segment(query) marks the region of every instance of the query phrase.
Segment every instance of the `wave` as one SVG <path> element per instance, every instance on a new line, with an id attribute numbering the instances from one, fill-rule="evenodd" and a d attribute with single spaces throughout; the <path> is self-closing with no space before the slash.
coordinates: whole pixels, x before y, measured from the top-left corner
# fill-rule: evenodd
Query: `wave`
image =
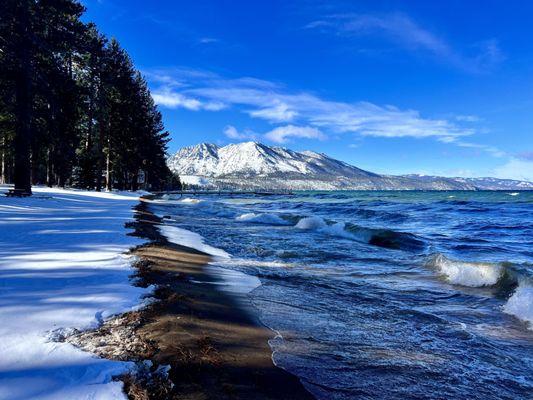
<path id="1" fill-rule="evenodd" d="M 469 262 L 453 260 L 447 258 L 440 253 L 433 256 L 425 265 L 437 269 L 440 274 L 444 276 L 449 283 L 465 286 L 472 287 L 493 286 L 499 281 L 502 276 L 504 269 L 501 264 L 495 263 Z"/>
<path id="2" fill-rule="evenodd" d="M 362 227 L 354 224 L 340 222 L 334 223 L 329 223 L 325 220 L 319 217 L 314 216 L 301 218 L 295 226 L 295 228 L 305 230 L 312 230 L 334 236 L 357 240 L 366 243 L 380 247 L 391 249 L 416 251 L 421 250 L 425 247 L 425 243 L 412 234 L 385 229 L 379 229 Z"/>
<path id="3" fill-rule="evenodd" d="M 232 208 L 220 202 L 206 199 L 195 198 L 187 197 L 183 198 L 166 194 L 160 197 L 162 200 L 156 202 L 162 202 L 166 205 L 171 205 L 191 207 L 197 207 L 201 208 L 202 212 L 219 217 L 226 218 L 235 218 L 236 213 Z"/>
<path id="4" fill-rule="evenodd" d="M 533 330 L 533 281 L 530 273 L 527 269 L 519 267 L 510 263 L 470 262 L 450 259 L 439 253 L 432 257 L 425 265 L 434 268 L 452 284 L 471 287 L 495 287 L 506 296 L 506 301 L 501 310 L 506 313 L 514 316 L 527 323 L 530 329 Z"/>
<path id="5" fill-rule="evenodd" d="M 265 213 L 261 214 L 251 213 L 246 213 L 236 217 L 236 221 L 246 222 L 250 222 L 262 224 L 279 225 L 289 225 L 290 223 L 279 216 L 274 214 Z"/>
<path id="6" fill-rule="evenodd" d="M 200 199 L 190 198 L 179 198 L 176 196 L 171 195 L 167 194 L 163 194 L 165 195 L 162 195 L 158 198 L 150 200 L 148 200 L 148 202 L 153 203 L 161 203 L 167 205 L 171 205 L 192 204 L 198 204 L 203 202 L 204 201 Z"/>
<path id="7" fill-rule="evenodd" d="M 201 199 L 189 198 L 184 198 L 179 200 L 180 203 L 189 204 L 197 204 L 202 202 L 202 200 Z"/>
<path id="8" fill-rule="evenodd" d="M 533 287 L 530 282 L 522 281 L 503 307 L 503 312 L 514 316 L 528 323 L 530 330 L 533 330 Z"/>

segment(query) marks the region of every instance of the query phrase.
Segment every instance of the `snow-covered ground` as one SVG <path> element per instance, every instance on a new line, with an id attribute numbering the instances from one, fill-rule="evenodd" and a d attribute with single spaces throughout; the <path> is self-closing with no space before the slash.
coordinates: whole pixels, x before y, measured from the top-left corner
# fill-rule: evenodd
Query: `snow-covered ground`
<path id="1" fill-rule="evenodd" d="M 35 188 L 33 198 L 8 198 L 2 195 L 8 188 L 0 186 L 0 399 L 123 399 L 122 383 L 113 381 L 112 377 L 132 367 L 130 363 L 104 360 L 79 350 L 67 343 L 59 343 L 49 340 L 55 330 L 72 328 L 83 329 L 96 326 L 106 317 L 138 307 L 148 290 L 132 286 L 129 278 L 133 271 L 130 260 L 122 253 L 142 241 L 129 235 L 123 224 L 133 218 L 132 208 L 138 201 L 138 194 L 88 192 L 43 188 Z"/>

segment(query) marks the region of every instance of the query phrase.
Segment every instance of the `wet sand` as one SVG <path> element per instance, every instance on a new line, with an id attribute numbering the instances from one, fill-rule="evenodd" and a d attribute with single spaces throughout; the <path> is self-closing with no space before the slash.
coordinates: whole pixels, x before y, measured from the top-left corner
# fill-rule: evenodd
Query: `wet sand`
<path id="1" fill-rule="evenodd" d="M 146 202 L 137 206 L 137 221 L 133 224 L 135 235 L 148 240 L 148 244 L 137 248 L 132 252 L 142 260 L 138 264 L 140 285 L 157 285 L 156 303 L 132 316 L 137 322 L 135 334 L 141 342 L 139 359 L 149 358 L 153 363 L 152 371 L 159 365 L 170 365 L 168 376 L 171 382 L 164 390 L 156 385 L 148 388 L 128 376 L 125 380 L 125 388 L 131 398 L 230 399 L 314 399 L 296 377 L 273 364 L 268 340 L 273 337 L 273 332 L 260 325 L 256 319 L 233 297 L 210 284 L 200 284 L 191 282 L 216 282 L 216 278 L 209 275 L 204 268 L 210 260 L 210 256 L 195 250 L 169 243 L 156 229 L 161 220 L 149 212 Z"/>

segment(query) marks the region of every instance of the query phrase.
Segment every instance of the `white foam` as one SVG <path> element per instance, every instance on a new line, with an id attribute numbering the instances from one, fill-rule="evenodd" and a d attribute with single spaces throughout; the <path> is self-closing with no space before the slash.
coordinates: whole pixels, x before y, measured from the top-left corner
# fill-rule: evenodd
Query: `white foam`
<path id="1" fill-rule="evenodd" d="M 305 230 L 316 230 L 321 229 L 327 226 L 326 222 L 322 219 L 323 218 L 312 216 L 314 217 L 306 217 L 299 220 L 295 227 L 295 228 Z"/>
<path id="2" fill-rule="evenodd" d="M 515 291 L 503 307 L 503 312 L 513 315 L 528 323 L 530 330 L 533 330 L 533 287 L 525 282 L 521 282 Z"/>
<path id="3" fill-rule="evenodd" d="M 206 268 L 208 273 L 222 280 L 219 287 L 223 290 L 231 293 L 240 295 L 249 293 L 250 292 L 261 285 L 261 281 L 255 276 L 246 274 L 242 272 L 230 269 L 219 267 L 221 266 L 209 264 Z"/>
<path id="4" fill-rule="evenodd" d="M 266 261 L 254 259 L 248 259 L 238 258 L 240 259 L 219 260 L 216 264 L 221 266 L 230 265 L 238 265 L 241 267 L 246 266 L 244 267 L 261 268 L 288 268 L 293 267 L 297 264 L 292 263 L 288 263 L 276 261 Z"/>
<path id="5" fill-rule="evenodd" d="M 170 242 L 192 248 L 214 256 L 215 260 L 205 267 L 208 274 L 209 274 L 222 280 L 217 283 L 209 282 L 193 281 L 194 283 L 218 284 L 220 289 L 236 295 L 245 295 L 261 285 L 261 281 L 257 277 L 235 270 L 221 267 L 217 264 L 231 264 L 230 258 L 230 254 L 221 249 L 216 248 L 205 243 L 203 237 L 197 233 L 173 226 L 167 225 L 160 225 L 159 228 L 161 232 Z"/>
<path id="6" fill-rule="evenodd" d="M 185 199 L 180 199 L 179 202 L 185 204 L 197 204 L 202 202 L 202 200 L 201 199 L 189 198 L 183 198 Z"/>
<path id="7" fill-rule="evenodd" d="M 240 215 L 236 219 L 237 221 L 246 222 L 250 222 L 257 223 L 275 225 L 285 225 L 289 224 L 288 222 L 277 215 L 273 214 L 265 213 L 263 214 L 248 213 Z"/>
<path id="8" fill-rule="evenodd" d="M 167 225 L 160 225 L 159 227 L 160 231 L 170 242 L 195 249 L 214 256 L 224 258 L 230 258 L 229 254 L 223 250 L 204 243 L 204 238 L 198 234 L 178 227 Z"/>
<path id="9" fill-rule="evenodd" d="M 323 218 L 312 216 L 314 217 L 307 217 L 300 219 L 296 225 L 295 224 L 295 228 L 303 230 L 314 230 L 324 234 L 327 234 L 333 236 L 348 238 L 353 239 L 357 239 L 358 237 L 351 233 L 346 231 L 345 227 L 345 223 L 340 222 L 330 225 L 328 225 Z"/>
<path id="10" fill-rule="evenodd" d="M 445 277 L 448 282 L 459 285 L 473 287 L 491 286 L 497 283 L 503 272 L 503 268 L 500 264 L 492 263 L 470 262 L 451 260 L 439 253 L 427 264 L 437 269 L 439 273 Z"/>
<path id="11" fill-rule="evenodd" d="M 513 196 L 517 196 L 521 193 L 517 192 L 512 192 L 514 193 L 508 193 L 508 195 Z"/>

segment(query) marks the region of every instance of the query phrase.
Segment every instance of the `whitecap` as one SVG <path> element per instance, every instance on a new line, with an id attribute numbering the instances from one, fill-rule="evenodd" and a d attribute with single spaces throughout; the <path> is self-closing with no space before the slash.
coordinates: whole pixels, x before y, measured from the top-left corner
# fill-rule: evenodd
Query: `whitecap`
<path id="1" fill-rule="evenodd" d="M 437 254 L 426 264 L 436 269 L 450 283 L 464 286 L 473 287 L 491 286 L 496 284 L 503 274 L 504 270 L 501 264 L 495 263 L 469 262 L 448 259 L 443 254 Z"/>
<path id="2" fill-rule="evenodd" d="M 301 218 L 295 226 L 295 228 L 305 230 L 316 230 L 324 228 L 327 226 L 326 222 L 322 218 L 314 216 L 310 217 Z"/>
<path id="3" fill-rule="evenodd" d="M 366 237 L 362 238 L 352 232 L 348 232 L 346 229 L 346 225 L 344 222 L 340 222 L 329 224 L 323 219 L 319 217 L 314 216 L 310 217 L 306 217 L 299 220 L 295 227 L 296 228 L 302 230 L 311 230 L 328 235 L 352 239 L 357 239 L 367 241 Z"/>
<path id="4" fill-rule="evenodd" d="M 250 213 L 246 213 L 236 217 L 236 220 L 242 222 L 250 222 L 262 224 L 279 225 L 287 225 L 290 223 L 277 215 L 273 214 L 266 213 L 262 214 Z"/>
<path id="5" fill-rule="evenodd" d="M 522 281 L 511 296 L 503 307 L 503 312 L 514 316 L 528 323 L 530 330 L 533 330 L 533 287 L 525 281 Z"/>
<path id="6" fill-rule="evenodd" d="M 185 199 L 180 199 L 179 202 L 185 204 L 197 204 L 203 201 L 201 199 L 189 198 L 183 198 Z"/>

